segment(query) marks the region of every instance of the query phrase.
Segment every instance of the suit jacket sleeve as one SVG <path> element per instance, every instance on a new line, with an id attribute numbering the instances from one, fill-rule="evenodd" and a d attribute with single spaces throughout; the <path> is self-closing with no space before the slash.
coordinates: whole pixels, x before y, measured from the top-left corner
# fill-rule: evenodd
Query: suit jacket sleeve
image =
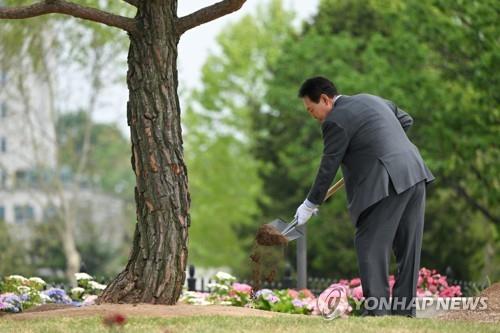
<path id="1" fill-rule="evenodd" d="M 343 159 L 345 153 L 349 144 L 349 139 L 346 130 L 337 123 L 330 121 L 325 121 L 322 125 L 324 148 L 320 165 L 313 185 L 308 195 L 307 199 L 314 204 L 319 205 L 322 203 Z"/>
<path id="2" fill-rule="evenodd" d="M 386 102 L 394 113 L 403 128 L 405 132 L 411 127 L 413 123 L 413 119 L 410 115 L 400 108 L 397 107 L 392 101 L 386 100 Z"/>

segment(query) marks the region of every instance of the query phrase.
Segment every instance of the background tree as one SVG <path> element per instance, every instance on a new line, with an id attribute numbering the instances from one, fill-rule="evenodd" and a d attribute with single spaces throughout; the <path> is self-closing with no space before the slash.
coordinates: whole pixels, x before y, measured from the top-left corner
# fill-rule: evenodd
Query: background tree
<path id="1" fill-rule="evenodd" d="M 258 174 L 260 165 L 253 155 L 255 141 L 251 116 L 266 108 L 264 99 L 267 88 L 266 79 L 271 75 L 269 68 L 283 50 L 282 44 L 293 31 L 293 14 L 285 9 L 281 0 L 272 0 L 256 9 L 255 13 L 242 18 L 222 31 L 217 37 L 218 51 L 208 56 L 202 68 L 202 87 L 193 91 L 187 99 L 189 106 L 184 121 L 187 132 L 186 141 L 186 157 L 190 172 L 190 188 L 193 202 L 192 215 L 193 224 L 190 235 L 190 260 L 198 266 L 229 266 L 233 272 L 242 278 L 251 278 L 251 268 L 249 256 L 254 236 L 259 225 L 267 222 L 268 217 L 263 217 L 258 206 L 258 201 L 265 201 L 266 197 L 262 191 L 263 184 Z"/>
<path id="2" fill-rule="evenodd" d="M 128 123 L 131 128 L 132 154 L 132 164 L 137 183 L 135 190 L 137 209 L 137 223 L 131 255 L 127 266 L 107 288 L 99 300 L 103 302 L 140 302 L 174 304 L 180 295 L 185 278 L 185 268 L 187 257 L 188 228 L 190 224 L 189 209 L 189 194 L 187 184 L 187 171 L 184 162 L 180 121 L 180 112 L 177 93 L 177 47 L 180 36 L 189 29 L 239 9 L 246 0 L 225 0 L 207 7 L 181 18 L 177 18 L 177 0 L 125 1 L 137 9 L 136 16 L 132 18 L 103 11 L 84 4 L 80 5 L 65 0 L 48 0 L 21 7 L 0 7 L 0 19 L 23 19 L 51 13 L 61 13 L 119 28 L 127 32 L 130 39 L 127 80 L 129 91 L 129 100 L 127 108 Z"/>
<path id="3" fill-rule="evenodd" d="M 110 221 L 126 232 L 117 233 L 114 237 L 124 237 L 113 244 L 102 239 L 102 231 L 96 229 L 97 227 L 87 209 L 77 202 L 73 204 L 79 218 L 76 228 L 76 245 L 81 255 L 85 272 L 97 276 L 110 278 L 122 268 L 129 251 L 129 245 L 133 231 L 133 199 L 131 195 L 134 185 L 134 177 L 129 165 L 129 157 L 128 140 L 115 124 L 96 123 L 90 119 L 90 115 L 86 110 L 73 113 L 65 113 L 59 117 L 57 125 L 57 133 L 60 164 L 67 172 L 67 176 L 73 181 L 75 176 L 73 172 L 77 170 L 84 149 L 86 149 L 87 162 L 82 174 L 80 174 L 78 180 L 83 187 L 92 189 L 97 192 L 109 194 L 122 199 L 124 206 L 124 218 L 122 222 Z M 90 133 L 85 131 L 90 121 Z M 87 140 L 87 145 L 83 142 Z"/>
<path id="4" fill-rule="evenodd" d="M 57 224 L 58 245 L 62 248 L 66 262 L 64 266 L 67 280 L 75 284 L 74 275 L 81 268 L 81 258 L 77 245 L 76 237 L 77 211 L 81 187 L 88 179 L 87 171 L 91 146 L 90 135 L 92 124 L 91 117 L 97 108 L 97 103 L 104 86 L 102 78 L 115 79 L 117 76 L 105 71 L 117 63 L 115 57 L 120 51 L 120 44 L 117 40 L 116 33 L 82 25 L 66 24 L 44 17 L 35 19 L 35 28 L 40 28 L 33 31 L 15 21 L 3 22 L 4 28 L 0 33 L 4 42 L 0 54 L 3 70 L 7 71 L 10 78 L 9 92 L 13 93 L 9 100 L 19 100 L 20 112 L 25 119 L 24 125 L 34 132 L 42 131 L 43 135 L 39 137 L 32 136 L 31 146 L 33 146 L 36 178 L 36 187 L 44 193 L 40 201 L 49 200 L 48 204 L 41 204 L 54 208 L 51 222 Z M 60 131 L 56 130 L 62 112 L 59 98 L 63 95 L 60 84 L 62 67 L 68 68 L 76 63 L 88 65 L 83 73 L 89 78 L 89 93 L 87 102 L 83 104 L 88 116 L 82 118 L 81 148 L 71 161 L 65 161 L 63 144 L 59 139 Z M 46 93 L 42 98 L 47 101 L 47 109 L 42 112 L 49 119 L 43 119 L 43 126 L 32 119 L 38 119 L 36 113 L 40 111 L 33 104 L 33 96 L 41 93 L 31 91 L 31 83 L 37 80 L 41 82 L 38 87 L 47 87 Z M 55 147 L 56 161 L 48 161 L 43 146 Z M 76 38 L 81 39 L 77 47 L 67 47 L 69 41 Z M 70 183 L 61 178 L 65 174 L 68 179 L 68 167 L 72 178 Z M 41 265 L 40 257 L 36 257 L 37 265 Z M 55 69 L 56 62 L 60 67 Z M 40 197 L 33 194 L 34 199 Z M 68 166 L 68 162 L 74 165 Z"/>
<path id="5" fill-rule="evenodd" d="M 304 78 L 319 74 L 331 77 L 345 95 L 367 92 L 383 96 L 394 101 L 414 117 L 415 123 L 409 135 L 437 177 L 436 183 L 429 188 L 425 238 L 422 263 L 444 271 L 450 265 L 458 278 L 477 279 L 486 275 L 498 277 L 498 212 L 499 178 L 497 137 L 499 120 L 498 93 L 494 85 L 499 45 L 495 24 L 499 13 L 491 10 L 493 3 L 485 2 L 480 3 L 441 1 L 325 1 L 321 2 L 316 16 L 300 36 L 291 36 L 273 70 L 274 75 L 268 86 L 267 101 L 275 113 L 257 113 L 255 122 L 263 135 L 259 137 L 257 157 L 271 166 L 263 174 L 266 194 L 283 205 L 269 204 L 264 211 L 292 211 L 306 194 L 316 171 L 321 146 L 319 129 L 313 121 L 304 121 L 305 116 L 300 99 L 292 99 Z M 352 248 L 352 231 L 347 218 L 345 200 L 340 195 L 324 206 L 319 218 L 310 223 L 311 274 L 334 275 L 357 274 Z"/>
<path id="6" fill-rule="evenodd" d="M 490 160 L 499 154 L 494 139 L 498 123 L 498 106 L 495 87 L 496 78 L 485 69 L 493 68 L 498 46 L 494 38 L 496 13 L 488 9 L 492 4 L 457 3 L 446 1 L 373 1 L 321 1 L 317 15 L 299 30 L 290 29 L 291 17 L 281 16 L 271 9 L 280 3 L 270 1 L 270 7 L 251 18 L 245 18 L 221 33 L 218 39 L 219 52 L 208 57 L 203 69 L 203 86 L 191 95 L 192 104 L 187 120 L 193 115 L 196 123 L 186 125 L 192 135 L 188 136 L 187 144 L 211 138 L 217 143 L 217 133 L 240 133 L 224 141 L 248 137 L 241 149 L 251 152 L 257 168 L 262 190 L 258 196 L 245 198 L 242 202 L 257 200 L 259 207 L 254 225 L 241 223 L 240 239 L 251 238 L 257 226 L 277 216 L 287 217 L 292 215 L 309 190 L 318 165 L 322 147 L 320 130 L 315 121 L 309 119 L 296 95 L 299 85 L 306 77 L 319 74 L 330 76 L 345 95 L 363 92 L 378 94 L 395 101 L 415 118 L 415 125 L 408 133 L 437 177 L 437 182 L 428 188 L 427 213 L 422 265 L 437 268 L 444 273 L 450 266 L 456 278 L 477 280 L 489 276 L 494 279 L 499 276 L 499 241 L 495 217 L 498 213 L 493 203 L 498 196 L 498 164 Z M 310 275 L 337 278 L 358 276 L 358 271 L 353 242 L 354 229 L 349 220 L 345 195 L 341 191 L 322 207 L 320 215 L 312 220 L 308 227 Z M 192 155 L 192 180 L 201 188 L 208 194 L 209 189 L 200 177 L 202 161 L 197 165 L 197 160 L 217 154 L 206 145 L 207 155 Z M 295 262 L 294 242 L 289 247 L 290 261 Z M 213 194 L 215 203 L 223 202 L 224 195 Z M 481 172 L 469 172 L 466 166 L 480 168 Z M 488 187 L 480 188 L 481 179 L 489 182 Z M 467 99 L 473 97 L 477 103 L 472 105 Z M 229 173 L 229 166 L 218 167 Z M 467 191 L 457 190 L 457 184 Z M 267 21 L 267 13 L 274 17 Z M 242 150 L 238 156 L 247 156 Z"/>

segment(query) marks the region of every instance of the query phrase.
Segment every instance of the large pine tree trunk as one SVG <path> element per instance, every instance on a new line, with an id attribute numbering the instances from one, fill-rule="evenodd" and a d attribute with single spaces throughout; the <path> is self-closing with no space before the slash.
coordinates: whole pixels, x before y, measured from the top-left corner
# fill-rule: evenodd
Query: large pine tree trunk
<path id="1" fill-rule="evenodd" d="M 136 17 L 140 20 L 138 32 L 130 36 L 131 43 L 129 52 L 127 81 L 129 90 L 129 100 L 127 108 L 128 123 L 131 130 L 132 152 L 132 165 L 136 175 L 135 199 L 137 206 L 137 221 L 133 246 L 127 266 L 106 289 L 99 299 L 100 303 L 106 302 L 117 303 L 146 303 L 175 304 L 180 295 L 185 278 L 185 270 L 188 253 L 187 249 L 190 201 L 187 183 L 187 172 L 183 159 L 183 155 L 179 105 L 177 93 L 177 70 L 176 65 L 178 38 L 174 30 L 174 21 L 176 17 L 176 1 L 156 0 L 142 1 Z"/>

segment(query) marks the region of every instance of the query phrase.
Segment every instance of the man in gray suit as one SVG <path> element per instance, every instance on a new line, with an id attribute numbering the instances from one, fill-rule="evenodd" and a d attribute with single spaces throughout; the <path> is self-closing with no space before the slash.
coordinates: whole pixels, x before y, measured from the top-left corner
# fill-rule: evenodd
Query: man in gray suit
<path id="1" fill-rule="evenodd" d="M 298 92 L 308 112 L 321 123 L 324 145 L 320 166 L 315 180 L 307 197 L 296 211 L 299 226 L 305 224 L 323 201 L 340 165 L 344 178 L 350 216 L 356 230 L 354 242 L 358 258 L 358 264 L 364 297 L 372 301 L 365 304 L 365 315 L 380 315 L 391 314 L 415 316 L 415 308 L 412 298 L 416 297 L 416 288 L 420 263 L 420 257 L 424 219 L 426 184 L 433 181 L 434 177 L 423 161 L 417 148 L 408 138 L 406 132 L 413 122 L 412 118 L 392 102 L 371 94 L 360 94 L 351 96 L 339 95 L 334 84 L 324 77 L 314 77 L 305 81 Z M 389 265 L 392 250 L 396 256 L 398 269 L 390 307 L 383 305 L 389 303 Z"/>

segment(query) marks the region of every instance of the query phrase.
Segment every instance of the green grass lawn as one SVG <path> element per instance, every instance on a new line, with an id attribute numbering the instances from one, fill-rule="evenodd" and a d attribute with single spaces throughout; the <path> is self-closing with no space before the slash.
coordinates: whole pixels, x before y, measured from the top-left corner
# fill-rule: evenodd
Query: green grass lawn
<path id="1" fill-rule="evenodd" d="M 319 317 L 298 316 L 269 318 L 255 317 L 209 316 L 165 318 L 153 317 L 130 317 L 124 328 L 123 332 L 160 332 L 164 333 L 193 332 L 228 332 L 232 333 L 241 332 L 281 332 L 285 333 L 298 332 L 310 333 L 337 332 L 345 333 L 374 332 L 439 332 L 462 333 L 479 332 L 483 333 L 494 332 L 500 332 L 500 326 L 497 324 L 465 322 L 455 322 L 426 319 L 415 319 L 400 317 L 358 318 L 338 319 L 331 321 L 327 321 Z M 71 318 L 65 317 L 57 319 L 52 318 L 48 319 L 13 320 L 3 317 L 0 321 L 0 332 L 5 333 L 44 332 L 48 333 L 67 332 L 109 332 L 110 330 L 102 324 L 102 319 L 98 317 Z"/>

